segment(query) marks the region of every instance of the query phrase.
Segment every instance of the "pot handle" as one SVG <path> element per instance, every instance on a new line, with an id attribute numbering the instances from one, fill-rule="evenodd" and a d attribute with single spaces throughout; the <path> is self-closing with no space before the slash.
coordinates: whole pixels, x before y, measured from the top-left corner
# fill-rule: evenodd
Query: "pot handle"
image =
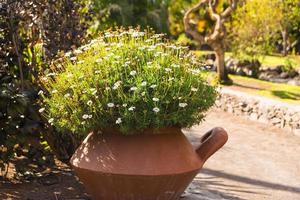
<path id="1" fill-rule="evenodd" d="M 226 131 L 222 128 L 221 127 L 218 127 L 214 128 L 208 132 L 201 138 L 200 142 L 201 142 L 200 146 L 196 149 L 196 151 L 201 160 L 204 162 L 219 149 L 226 143 L 228 139 L 228 135 Z"/>

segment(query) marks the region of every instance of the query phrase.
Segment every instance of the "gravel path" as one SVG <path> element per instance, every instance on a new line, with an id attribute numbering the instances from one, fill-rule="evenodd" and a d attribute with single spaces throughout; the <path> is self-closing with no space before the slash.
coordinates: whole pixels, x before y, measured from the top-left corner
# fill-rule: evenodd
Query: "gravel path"
<path id="1" fill-rule="evenodd" d="M 198 175 L 193 182 L 185 195 L 184 200 L 258 200 L 266 199 L 271 200 L 300 200 L 300 137 L 294 136 L 274 127 L 267 127 L 267 125 L 233 116 L 224 112 L 213 110 L 208 115 L 205 122 L 200 125 L 185 131 L 191 140 L 193 144 L 197 144 L 201 135 L 213 127 L 218 126 L 224 127 L 228 132 L 229 136 L 229 140 L 225 146 L 215 154 L 205 163 L 204 168 Z"/>

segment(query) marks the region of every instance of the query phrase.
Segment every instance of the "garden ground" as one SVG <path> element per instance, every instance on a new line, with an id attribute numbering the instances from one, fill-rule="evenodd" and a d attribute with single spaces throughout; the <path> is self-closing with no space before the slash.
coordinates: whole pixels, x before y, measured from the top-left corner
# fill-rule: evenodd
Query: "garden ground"
<path id="1" fill-rule="evenodd" d="M 205 121 L 200 126 L 196 126 L 189 130 L 185 131 L 193 144 L 197 145 L 200 137 L 206 131 L 216 126 L 222 126 L 229 132 L 229 141 L 223 148 L 210 158 L 204 166 L 204 168 L 194 180 L 192 184 L 188 189 L 183 200 L 245 200 L 249 199 L 254 200 L 268 199 L 272 200 L 291 199 L 295 200 L 300 198 L 300 164 L 299 160 L 300 144 L 300 138 L 292 135 L 280 129 L 256 122 L 251 121 L 223 112 L 216 110 L 211 110 Z M 78 183 L 76 178 L 73 173 L 67 165 L 57 162 L 57 165 L 50 170 L 44 172 L 41 177 L 32 179 L 27 182 L 15 184 L 11 183 L 0 182 L 0 199 L 51 200 L 85 200 L 90 199 L 83 189 L 82 185 Z"/>

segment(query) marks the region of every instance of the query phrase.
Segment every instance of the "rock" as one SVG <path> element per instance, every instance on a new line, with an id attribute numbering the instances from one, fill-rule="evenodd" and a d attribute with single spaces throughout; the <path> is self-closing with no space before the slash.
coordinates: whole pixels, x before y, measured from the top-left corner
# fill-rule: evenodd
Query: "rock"
<path id="1" fill-rule="evenodd" d="M 279 77 L 284 79 L 289 78 L 289 73 L 287 72 L 282 72 L 279 76 Z"/>
<path id="2" fill-rule="evenodd" d="M 286 121 L 283 119 L 281 119 L 280 128 L 284 128 L 286 124 Z"/>
<path id="3" fill-rule="evenodd" d="M 278 83 L 286 83 L 290 80 L 286 79 L 283 79 L 279 77 L 271 77 L 273 78 L 269 78 L 268 81 Z"/>
<path id="4" fill-rule="evenodd" d="M 254 109 L 250 106 L 248 106 L 242 109 L 244 112 L 250 112 Z"/>
<path id="5" fill-rule="evenodd" d="M 283 70 L 285 66 L 283 65 L 279 65 L 275 67 L 274 70 L 279 74 L 283 72 L 282 68 Z"/>
<path id="6" fill-rule="evenodd" d="M 275 125 L 276 124 L 277 124 L 281 123 L 281 119 L 276 117 L 271 119 L 271 123 Z"/>
<path id="7" fill-rule="evenodd" d="M 214 60 L 211 59 L 207 59 L 205 63 L 208 65 L 214 65 Z"/>
<path id="8" fill-rule="evenodd" d="M 251 119 L 249 120 L 254 120 L 254 121 L 258 119 L 258 114 L 256 113 L 251 113 L 249 117 Z"/>
<path id="9" fill-rule="evenodd" d="M 288 73 L 288 74 L 290 78 L 294 78 L 300 74 L 294 69 L 291 69 Z"/>
<path id="10" fill-rule="evenodd" d="M 266 114 L 264 114 L 260 116 L 258 120 L 259 122 L 264 123 L 268 123 L 269 122 Z"/>
<path id="11" fill-rule="evenodd" d="M 243 70 L 242 68 L 239 68 L 236 70 L 236 74 L 242 76 L 246 76 L 246 74 Z"/>
<path id="12" fill-rule="evenodd" d="M 215 61 L 216 59 L 216 55 L 214 53 L 211 53 L 203 55 L 203 58 L 207 60 L 209 59 Z"/>
<path id="13" fill-rule="evenodd" d="M 242 115 L 247 116 L 248 119 L 255 121 L 259 121 L 266 124 L 270 124 L 277 127 L 290 129 L 291 131 L 295 129 L 300 129 L 300 112 L 296 110 L 279 106 L 277 104 L 273 104 L 269 105 L 264 103 L 257 99 L 253 98 L 249 98 L 245 96 L 237 96 L 229 94 L 222 94 L 218 100 L 216 106 L 223 110 L 231 113 L 238 116 Z"/>
<path id="14" fill-rule="evenodd" d="M 270 79 L 275 78 L 279 78 L 279 73 L 277 71 L 273 70 L 268 70 L 270 71 L 264 71 L 259 73 L 258 77 L 260 78 L 258 79 L 270 81 Z"/>
<path id="15" fill-rule="evenodd" d="M 285 114 L 284 119 L 287 123 L 292 121 L 292 120 L 291 116 L 287 115 L 286 116 Z"/>
<path id="16" fill-rule="evenodd" d="M 300 80 L 294 79 L 291 80 L 286 83 L 292 85 L 300 86 Z"/>

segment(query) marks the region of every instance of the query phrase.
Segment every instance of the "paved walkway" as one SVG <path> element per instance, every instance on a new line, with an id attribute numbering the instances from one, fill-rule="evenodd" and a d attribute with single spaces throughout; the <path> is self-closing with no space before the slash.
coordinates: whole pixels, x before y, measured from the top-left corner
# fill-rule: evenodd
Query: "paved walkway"
<path id="1" fill-rule="evenodd" d="M 200 172 L 191 185 L 186 194 L 185 200 L 269 200 L 300 200 L 300 137 L 294 136 L 279 129 L 238 117 L 233 116 L 230 114 L 213 110 L 208 115 L 205 122 L 200 125 L 186 131 L 193 144 L 197 144 L 201 135 L 213 127 L 218 126 L 224 127 L 229 132 L 229 140 L 226 145 L 209 159 L 204 166 L 204 169 Z"/>

